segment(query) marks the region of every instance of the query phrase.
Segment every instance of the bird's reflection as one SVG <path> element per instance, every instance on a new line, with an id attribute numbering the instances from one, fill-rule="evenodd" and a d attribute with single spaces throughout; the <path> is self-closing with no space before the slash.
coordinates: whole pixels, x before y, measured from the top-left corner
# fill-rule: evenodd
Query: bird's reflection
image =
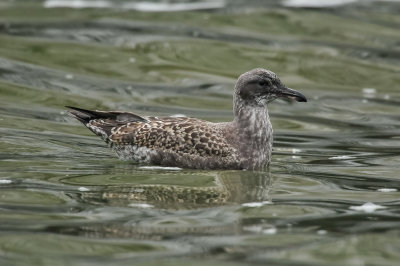
<path id="1" fill-rule="evenodd" d="M 146 181 L 142 184 L 122 185 L 104 185 L 100 190 L 77 193 L 70 196 L 85 206 L 92 206 L 93 210 L 87 211 L 90 222 L 86 223 L 48 228 L 49 231 L 67 234 L 77 234 L 89 237 L 98 237 L 102 238 L 115 237 L 155 240 L 162 240 L 178 235 L 194 234 L 203 235 L 238 235 L 241 230 L 241 215 L 239 210 L 244 208 L 241 203 L 270 201 L 269 192 L 272 183 L 271 174 L 267 171 L 262 172 L 246 171 L 202 171 L 186 172 L 175 172 L 179 178 L 185 178 L 186 174 L 203 175 L 212 178 L 213 182 L 209 182 L 210 186 L 205 186 L 158 184 L 150 184 Z M 117 171 L 121 175 L 121 168 Z"/>
<path id="2" fill-rule="evenodd" d="M 201 172 L 201 175 L 214 179 L 213 185 L 205 186 L 157 184 L 134 184 L 129 186 L 125 185 L 108 185 L 102 186 L 101 191 L 80 193 L 80 201 L 91 204 L 100 204 L 110 206 L 151 206 L 162 209 L 189 209 L 238 204 L 249 202 L 265 201 L 270 200 L 268 193 L 272 183 L 269 171 L 212 171 L 208 172 Z M 177 178 L 185 178 L 185 174 L 181 173 L 177 173 Z M 189 171 L 188 175 L 192 174 Z"/>
<path id="3" fill-rule="evenodd" d="M 262 171 L 258 172 L 250 171 L 237 171 L 233 172 L 220 172 L 219 179 L 229 194 L 229 198 L 228 202 L 233 203 L 258 202 L 261 201 L 269 201 L 269 191 L 272 184 L 272 180 L 269 171 Z"/>

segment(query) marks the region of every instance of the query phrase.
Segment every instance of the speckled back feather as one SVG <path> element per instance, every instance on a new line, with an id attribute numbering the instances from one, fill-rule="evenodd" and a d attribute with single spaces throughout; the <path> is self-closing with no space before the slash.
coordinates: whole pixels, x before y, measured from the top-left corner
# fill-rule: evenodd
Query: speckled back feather
<path id="1" fill-rule="evenodd" d="M 118 145 L 136 145 L 140 147 L 146 147 L 152 149 L 158 149 L 169 150 L 181 154 L 193 154 L 203 156 L 227 156 L 231 153 L 232 149 L 226 142 L 219 130 L 214 127 L 210 126 L 211 123 L 198 119 L 177 117 L 145 117 L 146 121 L 129 122 L 123 125 L 112 127 L 109 140 Z M 98 127 L 102 127 L 102 121 L 93 120 L 91 124 Z"/>

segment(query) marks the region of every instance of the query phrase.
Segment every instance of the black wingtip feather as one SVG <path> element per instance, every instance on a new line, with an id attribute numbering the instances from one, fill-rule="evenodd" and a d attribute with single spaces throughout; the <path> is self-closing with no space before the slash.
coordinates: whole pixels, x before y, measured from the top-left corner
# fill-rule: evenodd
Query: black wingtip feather
<path id="1" fill-rule="evenodd" d="M 70 115 L 78 120 L 84 124 L 87 124 L 90 120 L 95 119 L 99 117 L 96 113 L 97 112 L 85 109 L 69 106 L 64 106 L 69 109 L 72 109 L 68 111 Z"/>
<path id="2" fill-rule="evenodd" d="M 126 112 L 117 112 L 113 111 L 109 112 L 100 111 L 96 111 L 84 109 L 70 106 L 64 106 L 67 108 L 72 109 L 68 111 L 70 115 L 71 115 L 78 120 L 84 124 L 87 124 L 90 120 L 97 119 L 109 119 L 114 120 L 114 122 L 118 124 L 121 123 L 133 122 L 142 121 L 147 121 L 147 120 L 139 116 L 132 113 Z"/>

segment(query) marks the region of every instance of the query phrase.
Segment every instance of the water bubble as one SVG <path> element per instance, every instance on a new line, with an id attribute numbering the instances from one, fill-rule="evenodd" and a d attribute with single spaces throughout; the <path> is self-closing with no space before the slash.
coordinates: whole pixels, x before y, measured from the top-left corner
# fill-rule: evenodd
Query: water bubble
<path id="1" fill-rule="evenodd" d="M 291 150 L 293 154 L 295 154 L 301 152 L 301 150 L 299 149 L 294 148 Z"/>
<path id="2" fill-rule="evenodd" d="M 262 233 L 272 235 L 272 234 L 276 234 L 278 230 L 276 229 L 278 228 L 273 227 L 271 228 L 270 228 L 262 230 Z"/>
<path id="3" fill-rule="evenodd" d="M 354 159 L 354 157 L 346 155 L 343 155 L 339 156 L 334 156 L 329 158 L 329 159 L 334 160 L 343 160 L 350 159 Z"/>
<path id="4" fill-rule="evenodd" d="M 74 79 L 74 75 L 72 74 L 66 74 L 65 77 L 67 79 Z"/>
<path id="5" fill-rule="evenodd" d="M 376 93 L 376 89 L 372 88 L 363 88 L 362 91 L 364 94 L 375 94 Z"/>
<path id="6" fill-rule="evenodd" d="M 316 0 L 285 0 L 283 3 L 284 6 L 301 8 L 322 8 L 339 6 L 351 3 L 357 1 L 355 0 L 328 0 L 324 1 Z"/>
<path id="7" fill-rule="evenodd" d="M 275 234 L 277 233 L 277 229 L 276 227 L 272 227 L 266 228 L 263 226 L 257 225 L 253 225 L 251 226 L 247 226 L 243 227 L 243 230 L 257 233 L 270 234 Z"/>
<path id="8" fill-rule="evenodd" d="M 261 206 L 272 204 L 272 202 L 270 201 L 265 201 L 261 202 L 255 202 L 243 203 L 242 206 L 247 207 L 263 207 Z"/>
<path id="9" fill-rule="evenodd" d="M 43 6 L 46 8 L 58 8 L 62 7 L 73 8 L 108 8 L 112 7 L 112 3 L 110 1 L 100 0 L 89 1 L 85 0 L 76 0 L 72 1 L 68 0 L 48 0 L 44 2 Z"/>
<path id="10" fill-rule="evenodd" d="M 387 207 L 375 204 L 371 202 L 368 202 L 364 204 L 359 206 L 350 206 L 349 208 L 353 210 L 366 212 L 367 213 L 371 213 L 379 209 L 383 209 L 387 208 Z"/>
<path id="11" fill-rule="evenodd" d="M 174 114 L 169 117 L 188 117 L 186 115 L 182 114 Z"/>
<path id="12" fill-rule="evenodd" d="M 176 167 L 170 167 L 154 166 L 143 166 L 139 167 L 140 169 L 151 170 L 176 170 L 174 171 L 178 170 L 182 170 L 182 168 Z"/>
<path id="13" fill-rule="evenodd" d="M 363 88 L 362 90 L 363 96 L 367 98 L 371 98 L 375 97 L 375 96 L 377 92 L 378 91 L 374 88 Z"/>
<path id="14" fill-rule="evenodd" d="M 364 52 L 361 52 L 361 57 L 366 58 L 370 56 L 370 53 L 366 51 L 362 51 Z"/>

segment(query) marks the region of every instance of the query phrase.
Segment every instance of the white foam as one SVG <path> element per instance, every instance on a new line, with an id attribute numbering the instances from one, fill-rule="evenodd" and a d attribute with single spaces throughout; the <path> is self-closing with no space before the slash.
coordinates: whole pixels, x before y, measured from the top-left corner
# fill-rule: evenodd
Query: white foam
<path id="1" fill-rule="evenodd" d="M 366 212 L 367 213 L 371 213 L 375 211 L 380 209 L 384 209 L 387 208 L 387 207 L 375 204 L 371 202 L 368 202 L 364 204 L 359 206 L 350 206 L 349 208 L 353 210 Z"/>
<path id="2" fill-rule="evenodd" d="M 293 7 L 297 7 L 316 8 L 320 8 L 333 7 L 347 4 L 358 1 L 356 0 L 323 0 L 325 1 L 317 0 L 285 0 L 283 3 L 284 6 Z"/>
<path id="3" fill-rule="evenodd" d="M 253 232 L 260 232 L 264 229 L 260 226 L 254 225 L 250 226 L 245 226 L 244 225 L 243 230 Z"/>
<path id="4" fill-rule="evenodd" d="M 173 170 L 175 171 L 182 170 L 182 168 L 176 167 L 170 167 L 154 166 L 142 166 L 138 168 L 141 168 L 139 169 L 152 170 Z"/>
<path id="5" fill-rule="evenodd" d="M 6 179 L 0 179 L 0 184 L 11 184 L 12 182 L 12 180 Z"/>
<path id="6" fill-rule="evenodd" d="M 375 94 L 376 93 L 376 89 L 374 88 L 363 88 L 362 91 L 364 94 Z"/>
<path id="7" fill-rule="evenodd" d="M 294 148 L 291 150 L 293 154 L 295 154 L 301 152 L 301 150 L 299 149 Z"/>
<path id="8" fill-rule="evenodd" d="M 190 3 L 181 3 L 159 2 L 137 2 L 119 3 L 118 1 L 100 0 L 46 0 L 43 5 L 46 8 L 74 8 L 78 9 L 85 8 L 118 8 L 126 10 L 128 9 L 140 11 L 145 12 L 168 12 L 185 11 L 194 10 L 215 9 L 222 8 L 226 5 L 224 0 L 205 1 Z"/>
<path id="9" fill-rule="evenodd" d="M 270 201 L 263 201 L 261 202 L 255 202 L 243 203 L 242 206 L 247 207 L 260 207 L 265 205 L 269 205 L 273 203 Z"/>
<path id="10" fill-rule="evenodd" d="M 169 117 L 188 117 L 186 115 L 182 114 L 174 114 Z"/>
<path id="11" fill-rule="evenodd" d="M 209 1 L 190 3 L 181 3 L 159 2 L 139 2 L 127 3 L 122 6 L 125 9 L 131 9 L 144 12 L 167 12 L 186 11 L 193 10 L 212 9 L 216 9 L 221 8 L 225 6 L 225 1 L 218 0 L 220 1 Z"/>
<path id="12" fill-rule="evenodd" d="M 276 234 L 278 230 L 276 229 L 278 228 L 273 227 L 271 228 L 270 228 L 262 230 L 262 233 L 272 235 L 272 234 Z"/>
<path id="13" fill-rule="evenodd" d="M 255 225 L 251 226 L 247 226 L 243 227 L 243 230 L 257 233 L 270 234 L 268 235 L 276 234 L 278 230 L 276 229 L 278 228 L 274 227 L 266 228 L 258 225 Z"/>
<path id="14" fill-rule="evenodd" d="M 394 188 L 381 188 L 376 190 L 379 192 L 395 192 L 398 190 Z"/>
<path id="15" fill-rule="evenodd" d="M 144 208 L 152 208 L 155 206 L 145 203 L 132 203 L 127 206 L 131 207 Z"/>
<path id="16" fill-rule="evenodd" d="M 364 97 L 367 98 L 374 98 L 376 95 L 377 90 L 374 88 L 363 88 L 362 91 Z"/>
<path id="17" fill-rule="evenodd" d="M 353 159 L 354 157 L 346 155 L 342 155 L 340 156 L 335 156 L 328 158 L 331 160 L 342 160 L 349 159 Z"/>
<path id="18" fill-rule="evenodd" d="M 72 74 L 66 74 L 65 77 L 67 79 L 74 79 L 74 75 Z"/>
<path id="19" fill-rule="evenodd" d="M 103 0 L 90 0 L 92 1 L 84 0 L 46 0 L 44 3 L 44 7 L 47 8 L 62 8 L 60 7 L 69 8 L 108 8 L 112 7 L 112 2 Z"/>

